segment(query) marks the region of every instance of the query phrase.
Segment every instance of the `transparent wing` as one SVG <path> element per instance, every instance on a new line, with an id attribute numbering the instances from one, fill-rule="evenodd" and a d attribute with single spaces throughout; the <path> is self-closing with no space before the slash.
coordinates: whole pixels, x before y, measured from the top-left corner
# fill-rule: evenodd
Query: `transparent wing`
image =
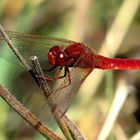
<path id="1" fill-rule="evenodd" d="M 56 38 L 52 38 L 41 36 L 31 35 L 27 34 L 23 34 L 15 32 L 10 31 L 6 31 L 6 32 L 12 41 L 14 45 L 20 53 L 28 63 L 30 66 L 30 56 L 32 56 L 36 55 L 39 59 L 39 61 L 43 70 L 49 69 L 49 67 L 53 67 L 48 63 L 47 57 L 48 59 L 47 54 L 50 48 L 51 48 L 56 45 L 63 46 L 63 47 L 67 47 L 70 44 L 75 42 L 63 39 Z M 7 48 L 7 44 L 4 39 L 1 33 L 0 34 L 0 57 L 3 57 L 7 59 L 10 61 L 17 63 L 18 62 L 16 56 L 15 58 L 14 54 L 8 46 Z M 51 120 L 52 116 L 47 105 L 42 110 L 34 114 L 37 114 L 41 112 L 43 112 L 44 115 L 41 116 L 41 120 Z M 40 104 L 41 104 L 40 101 L 36 101 Z M 43 99 L 37 98 L 41 100 Z M 8 58 L 5 57 L 10 57 Z M 44 105 L 39 105 L 42 106 Z M 44 101 L 46 101 L 45 99 Z M 39 110 L 38 108 L 37 110 Z M 47 114 L 46 112 L 47 110 Z M 46 111 L 43 111 L 44 110 Z"/>
<path id="2" fill-rule="evenodd" d="M 50 66 L 47 59 L 47 54 L 50 48 L 56 45 L 66 47 L 72 43 L 74 43 L 73 41 L 65 40 L 66 39 L 51 38 L 40 36 L 23 34 L 9 31 L 7 31 L 7 33 L 14 44 L 15 46 L 21 54 L 28 62 L 30 65 L 30 56 L 36 55 L 39 59 L 41 66 L 43 70 L 48 69 Z M 90 73 L 94 68 L 94 62 L 89 65 L 89 68 L 79 68 L 81 63 L 81 67 L 83 64 L 83 62 L 81 60 L 84 54 L 81 54 L 81 55 L 77 62 L 75 62 L 79 64 L 79 67 L 76 67 L 76 63 L 75 66 L 72 68 L 71 69 L 69 75 L 66 76 L 61 82 L 58 80 L 56 80 L 60 83 L 53 89 L 51 96 L 56 99 L 55 100 L 59 108 L 61 109 L 62 113 L 65 113 L 75 96 L 76 95 L 79 88 L 85 79 Z M 1 34 L 0 35 L 0 44 L 4 42 L 5 42 Z M 47 110 L 46 108 L 48 108 L 46 104 L 46 107 L 42 110 L 40 111 L 43 112 L 44 115 L 46 111 L 43 111 L 44 109 Z M 70 78 L 70 85 L 69 83 L 69 76 Z M 13 54 L 12 51 L 11 54 Z"/>
<path id="3" fill-rule="evenodd" d="M 68 75 L 64 78 L 61 81 L 60 79 L 55 82 L 58 82 L 58 85 L 54 87 L 50 96 L 47 101 L 50 103 L 52 98 L 51 98 L 52 96 L 54 100 L 58 107 L 61 111 L 62 115 L 65 113 L 74 99 L 80 87 L 86 78 L 94 68 L 94 62 L 89 65 L 89 68 L 86 68 L 72 67 L 70 70 L 69 76 Z M 48 104 L 46 103 L 43 108 L 39 114 L 39 118 L 45 123 L 48 125 L 51 125 L 55 123 L 56 122 L 50 110 L 49 108 L 48 110 Z M 82 58 L 82 54 L 81 56 L 76 63 L 83 65 L 83 63 L 80 58 Z M 69 84 L 69 78 L 70 76 L 70 80 L 71 80 Z M 87 94 L 86 92 L 85 94 Z M 48 111 L 49 109 L 49 113 Z"/>
<path id="4" fill-rule="evenodd" d="M 94 66 L 94 61 L 91 61 L 90 65 L 89 63 L 89 68 L 80 68 L 80 65 L 82 66 L 84 62 L 80 59 L 86 54 L 81 54 L 81 55 L 77 61 L 73 68 L 71 68 L 69 75 L 67 75 L 65 79 L 54 89 L 51 95 L 55 99 L 57 104 L 60 109 L 61 109 L 62 113 L 65 113 L 73 100 L 75 97 L 80 87 L 86 78 L 91 72 L 94 68 L 95 64 Z M 77 64 L 78 62 L 79 66 L 79 67 L 75 67 Z M 69 84 L 69 77 L 70 75 L 70 80 L 71 80 Z"/>
<path id="5" fill-rule="evenodd" d="M 47 65 L 48 66 L 49 66 L 47 58 L 47 54 L 50 48 L 56 45 L 62 46 L 65 47 L 72 43 L 73 43 L 73 41 L 62 39 L 56 38 L 52 38 L 41 36 L 26 34 L 19 33 L 10 31 L 6 31 L 6 32 L 14 44 L 17 49 L 20 53 L 27 61 L 30 65 L 30 56 L 32 56 L 36 55 L 41 63 L 42 69 L 45 69 Z M 5 42 L 3 37 L 1 33 L 0 34 L 0 46 L 1 48 L 1 44 Z M 5 47 L 3 52 L 6 53 L 5 49 Z"/>

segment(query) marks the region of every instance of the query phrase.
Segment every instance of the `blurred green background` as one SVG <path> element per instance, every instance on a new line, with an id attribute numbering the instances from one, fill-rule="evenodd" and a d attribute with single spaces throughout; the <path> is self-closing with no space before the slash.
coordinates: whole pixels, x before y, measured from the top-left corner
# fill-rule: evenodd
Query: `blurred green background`
<path id="1" fill-rule="evenodd" d="M 111 53 L 116 50 L 112 56 L 126 58 L 140 58 L 140 15 L 139 0 L 135 0 L 132 2 L 127 3 L 127 0 L 123 1 L 119 0 L 106 0 L 102 1 L 98 0 L 72 0 L 70 1 L 60 0 L 0 0 L 0 24 L 2 24 L 5 29 L 25 33 L 29 33 L 69 39 L 74 41 L 86 43 L 97 53 L 106 54 L 106 50 Z M 106 73 L 100 74 L 101 70 L 96 70 L 89 79 L 85 82 L 67 113 L 67 114 L 77 125 L 87 139 L 98 139 L 98 137 L 105 121 L 109 110 L 113 101 L 115 93 L 117 93 L 120 85 L 124 85 L 127 89 L 128 93 L 120 93 L 123 94 L 128 94 L 128 95 L 122 106 L 112 130 L 109 134 L 107 140 L 125 140 L 134 138 L 135 134 L 139 134 L 140 123 L 140 71 L 103 71 Z M 5 59 L 9 55 L 5 53 L 5 56 L 0 58 L 0 83 L 6 86 L 16 98 L 21 98 L 24 103 L 32 91 L 35 96 L 30 105 L 37 107 L 40 102 L 37 99 L 33 82 L 29 75 L 25 72 L 23 68 Z M 0 98 L 0 140 L 43 140 L 44 138 L 32 128 Z M 112 39 L 111 46 L 109 50 L 104 49 L 103 41 L 105 43 L 107 35 Z M 121 21 L 117 23 L 116 30 L 112 30 L 113 34 L 108 34 L 118 16 L 119 13 Z M 52 128 L 59 136 L 63 137 L 63 136 L 56 124 Z M 126 23 L 130 22 L 128 25 L 123 27 L 123 23 Z M 120 39 L 121 38 L 120 44 L 117 45 Z M 140 136 L 138 135 L 137 139 L 140 139 Z M 123 9 L 121 13 L 119 9 Z M 124 36 L 122 35 L 125 30 Z M 126 6 L 122 6 L 126 3 Z M 135 13 L 132 15 L 132 11 Z M 125 15 L 122 15 L 124 11 Z M 121 102 L 121 98 L 119 104 Z M 124 83 L 126 84 L 119 84 Z"/>

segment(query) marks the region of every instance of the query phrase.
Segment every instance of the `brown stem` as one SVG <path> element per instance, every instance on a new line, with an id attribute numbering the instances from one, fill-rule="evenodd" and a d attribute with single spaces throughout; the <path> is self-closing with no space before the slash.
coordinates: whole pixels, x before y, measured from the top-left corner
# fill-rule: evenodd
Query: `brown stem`
<path id="1" fill-rule="evenodd" d="M 73 140 L 72 136 L 69 130 L 69 127 L 68 127 L 66 122 L 65 121 L 62 117 L 63 115 L 55 102 L 55 100 L 52 96 L 48 96 L 51 95 L 51 91 L 49 87 L 45 78 L 42 78 L 45 77 L 40 65 L 37 57 L 36 56 L 32 56 L 31 59 L 33 67 L 32 70 L 33 68 L 35 73 L 38 77 L 42 77 L 41 78 L 38 78 L 40 85 L 43 91 L 44 95 L 45 96 L 47 101 L 48 101 L 48 104 L 55 118 L 55 119 L 57 122 L 63 133 L 68 140 Z"/>
<path id="2" fill-rule="evenodd" d="M 16 99 L 2 86 L 0 84 L 0 95 L 14 110 L 25 120 L 35 129 L 44 136 L 50 140 L 61 140 L 61 138 L 59 137 L 50 130 L 42 123 L 26 108 Z"/>

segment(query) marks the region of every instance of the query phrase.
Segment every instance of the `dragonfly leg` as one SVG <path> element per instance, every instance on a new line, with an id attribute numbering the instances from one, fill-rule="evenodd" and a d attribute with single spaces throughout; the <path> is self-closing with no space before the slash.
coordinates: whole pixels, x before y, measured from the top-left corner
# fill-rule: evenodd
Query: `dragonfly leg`
<path id="1" fill-rule="evenodd" d="M 47 70 L 45 70 L 43 71 L 50 72 L 52 71 L 57 67 L 59 66 L 53 66 L 53 67 Z M 60 71 L 62 68 L 64 67 L 60 67 Z"/>
<path id="2" fill-rule="evenodd" d="M 55 94 L 56 93 L 59 91 L 60 91 L 65 88 L 69 86 L 71 83 L 71 79 L 69 69 L 68 67 L 65 67 L 65 71 L 64 75 L 59 78 L 62 78 L 68 76 L 68 81 L 66 78 L 64 82 L 63 80 L 64 84 L 62 87 L 61 87 L 55 90 Z M 57 95 L 56 96 L 56 97 L 60 95 L 59 94 Z M 52 96 L 50 95 L 51 96 L 47 99 L 50 100 L 48 99 Z M 66 83 L 68 84 L 65 84 Z M 60 93 L 61 92 L 59 92 L 59 93 Z M 62 114 L 62 116 L 63 116 L 63 115 Z"/>
<path id="3" fill-rule="evenodd" d="M 49 72 L 55 69 L 57 66 L 53 66 L 53 67 L 45 71 Z"/>
<path id="4" fill-rule="evenodd" d="M 70 73 L 68 67 L 66 68 L 68 69 L 65 68 L 67 72 L 65 73 L 68 74 L 68 84 L 64 86 L 66 87 L 70 85 L 71 84 L 71 80 Z"/>
<path id="5" fill-rule="evenodd" d="M 57 78 L 59 79 L 63 78 L 67 76 L 67 73 L 69 73 L 69 71 L 68 67 L 65 67 L 64 70 L 64 75 Z M 62 69 L 62 68 L 63 67 L 59 68 Z"/>
<path id="6" fill-rule="evenodd" d="M 70 85 L 71 81 L 69 69 L 68 67 L 65 67 L 64 75 L 59 78 L 59 79 L 62 78 L 66 77 L 68 74 L 68 84 L 61 88 L 64 88 Z"/>
<path id="7" fill-rule="evenodd" d="M 64 76 L 61 76 L 60 78 L 66 77 L 68 75 L 68 80 L 64 81 L 68 83 L 63 85 L 65 85 L 60 88 L 58 90 L 62 90 L 64 88 L 68 87 L 71 84 L 71 77 L 70 77 L 70 73 L 68 67 L 65 67 L 65 73 L 64 73 Z M 57 89 L 56 92 L 57 92 Z M 68 81 L 68 82 L 67 81 Z"/>
<path id="8" fill-rule="evenodd" d="M 53 81 L 63 78 L 67 76 L 68 73 L 69 75 L 69 71 L 68 67 L 65 67 L 64 71 L 64 75 L 62 76 L 51 77 L 46 75 L 44 77 L 42 76 L 38 76 L 38 78 L 44 78 L 49 81 Z M 54 67 L 50 69 L 52 69 L 52 70 L 56 67 Z M 64 67 L 60 67 L 60 71 L 62 68 Z M 69 77 L 70 79 L 70 76 Z M 69 79 L 69 81 L 70 81 L 70 80 Z"/>

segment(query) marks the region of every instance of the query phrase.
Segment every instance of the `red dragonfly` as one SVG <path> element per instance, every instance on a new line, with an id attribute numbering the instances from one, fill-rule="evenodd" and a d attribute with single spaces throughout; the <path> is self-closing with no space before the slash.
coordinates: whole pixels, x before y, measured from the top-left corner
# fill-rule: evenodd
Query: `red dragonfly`
<path id="1" fill-rule="evenodd" d="M 87 77 L 93 70 L 95 68 L 101 69 L 116 70 L 133 70 L 140 69 L 140 59 L 134 59 L 112 58 L 108 58 L 97 54 L 89 47 L 82 43 L 78 43 L 73 41 L 62 39 L 55 38 L 51 38 L 40 36 L 27 34 L 23 34 L 9 31 L 7 31 L 7 33 L 12 41 L 13 41 L 15 46 L 19 52 L 20 52 L 30 65 L 31 65 L 30 56 L 37 56 L 39 59 L 42 69 L 47 77 L 49 77 L 48 75 L 48 71 L 45 70 L 54 71 L 52 70 L 58 67 L 63 68 L 64 68 L 64 75 L 53 77 L 55 78 L 49 78 L 52 79 L 57 80 L 63 78 L 64 80 L 60 82 L 60 84 L 54 88 L 52 90 L 51 97 L 52 95 L 55 99 L 57 104 L 61 110 L 61 111 L 65 113 L 75 96 L 79 88 L 83 82 Z M 0 42 L 4 42 L 4 39 L 0 33 Z"/>

